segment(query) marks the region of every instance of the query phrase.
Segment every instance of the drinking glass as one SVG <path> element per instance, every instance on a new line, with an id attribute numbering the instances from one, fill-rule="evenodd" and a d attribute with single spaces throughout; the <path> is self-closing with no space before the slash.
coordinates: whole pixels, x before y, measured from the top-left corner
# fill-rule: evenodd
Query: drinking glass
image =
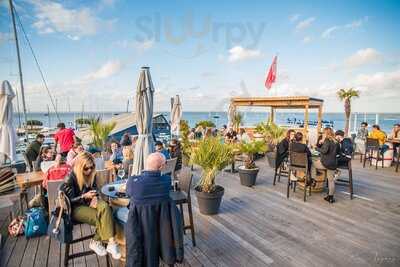
<path id="1" fill-rule="evenodd" d="M 117 175 L 120 179 L 118 180 L 122 180 L 123 179 L 125 175 L 125 171 L 124 168 L 119 168 L 117 174 Z"/>

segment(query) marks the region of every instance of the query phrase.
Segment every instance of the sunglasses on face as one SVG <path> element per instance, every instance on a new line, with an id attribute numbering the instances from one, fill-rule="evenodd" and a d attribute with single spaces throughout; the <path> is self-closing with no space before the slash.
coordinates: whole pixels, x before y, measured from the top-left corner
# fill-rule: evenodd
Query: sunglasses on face
<path id="1" fill-rule="evenodd" d="M 94 166 L 88 166 L 90 167 L 85 166 L 83 169 L 84 171 L 93 170 L 94 168 Z"/>

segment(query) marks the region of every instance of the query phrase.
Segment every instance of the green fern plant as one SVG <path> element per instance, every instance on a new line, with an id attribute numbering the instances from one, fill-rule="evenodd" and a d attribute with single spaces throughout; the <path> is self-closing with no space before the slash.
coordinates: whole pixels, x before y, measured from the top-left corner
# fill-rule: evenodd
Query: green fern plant
<path id="1" fill-rule="evenodd" d="M 109 135 L 115 127 L 116 126 L 116 122 L 104 123 L 101 122 L 100 118 L 95 118 L 97 119 L 91 119 L 89 128 L 92 135 L 92 143 L 98 148 L 104 148 L 104 146 L 107 140 Z"/>
<path id="2" fill-rule="evenodd" d="M 192 164 L 196 164 L 202 167 L 203 170 L 199 181 L 197 187 L 199 191 L 210 193 L 215 191 L 216 187 L 215 182 L 216 174 L 232 162 L 233 156 L 233 147 L 230 145 L 222 143 L 219 138 L 215 137 L 209 137 L 211 138 L 206 138 L 200 141 L 197 146 L 192 152 L 190 161 Z"/>

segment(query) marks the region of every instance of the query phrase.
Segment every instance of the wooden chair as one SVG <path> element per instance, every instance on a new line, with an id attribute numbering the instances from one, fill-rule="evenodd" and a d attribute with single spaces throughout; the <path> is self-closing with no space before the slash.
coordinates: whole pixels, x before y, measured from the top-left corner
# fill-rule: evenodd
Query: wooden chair
<path id="1" fill-rule="evenodd" d="M 342 179 L 337 179 L 337 182 L 340 184 L 348 185 L 349 187 L 350 199 L 353 199 L 353 184 L 352 167 L 351 161 L 350 159 L 347 163 L 347 165 L 337 167 L 339 168 L 337 169 L 341 169 L 348 170 L 348 180 Z"/>
<path id="2" fill-rule="evenodd" d="M 363 167 L 364 169 L 367 159 L 372 167 L 372 160 L 375 154 L 376 156 L 376 160 L 375 169 L 377 169 L 379 160 L 382 160 L 382 169 L 384 166 L 384 160 L 383 162 L 384 157 L 383 154 L 380 149 L 379 141 L 376 139 L 371 138 L 367 138 L 366 144 L 366 148 L 364 156 Z"/>
<path id="3" fill-rule="evenodd" d="M 47 186 L 48 186 L 47 191 L 48 203 L 48 207 L 49 215 L 55 209 L 56 205 L 56 201 L 57 199 L 60 186 L 60 185 L 64 183 L 64 180 L 49 180 Z"/>
<path id="4" fill-rule="evenodd" d="M 165 165 L 161 172 L 162 175 L 166 174 L 170 174 L 172 179 L 174 179 L 175 171 L 175 167 L 177 162 L 177 158 L 172 158 L 167 160 Z"/>
<path id="5" fill-rule="evenodd" d="M 276 183 L 276 179 L 278 175 L 278 182 L 280 182 L 280 180 L 282 173 L 286 175 L 288 175 L 287 168 L 286 170 L 285 163 L 287 166 L 288 160 L 287 162 L 287 158 L 277 167 L 275 167 L 274 179 L 273 184 L 275 187 Z"/>
<path id="6" fill-rule="evenodd" d="M 290 188 L 293 184 L 294 182 L 293 191 L 295 192 L 297 181 L 292 181 L 291 178 L 292 175 L 296 175 L 299 171 L 300 172 L 304 173 L 303 180 L 304 178 L 304 202 L 306 201 L 307 189 L 308 186 L 309 190 L 309 194 L 311 197 L 311 173 L 308 167 L 308 161 L 307 154 L 305 153 L 290 152 L 289 156 L 290 160 L 289 169 L 288 179 L 287 190 L 287 198 L 289 198 L 289 190 Z"/>
<path id="7" fill-rule="evenodd" d="M 171 199 L 178 205 L 180 206 L 180 210 L 182 219 L 183 227 L 184 234 L 186 234 L 186 230 L 190 228 L 192 239 L 192 245 L 196 247 L 195 236 L 194 226 L 193 219 L 193 215 L 191 201 L 191 197 L 190 192 L 192 180 L 192 173 L 189 167 L 183 167 L 178 175 L 178 178 L 180 191 L 171 191 L 170 194 Z M 190 225 L 185 225 L 183 210 L 183 204 L 187 204 L 188 208 L 189 221 Z"/>
<path id="8" fill-rule="evenodd" d="M 30 162 L 25 152 L 23 154 L 22 152 L 23 159 L 26 166 L 26 172 L 32 172 L 33 170 L 33 166 L 32 162 Z"/>

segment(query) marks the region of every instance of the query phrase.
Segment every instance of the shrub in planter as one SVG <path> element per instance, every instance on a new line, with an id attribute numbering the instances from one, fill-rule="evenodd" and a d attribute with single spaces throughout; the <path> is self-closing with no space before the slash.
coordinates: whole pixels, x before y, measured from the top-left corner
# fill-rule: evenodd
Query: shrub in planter
<path id="1" fill-rule="evenodd" d="M 240 179 L 241 184 L 247 186 L 251 187 L 251 186 L 255 185 L 257 175 L 260 169 L 256 166 L 254 158 L 257 153 L 265 153 L 268 149 L 265 141 L 253 141 L 249 143 L 242 143 L 239 148 L 242 153 L 246 155 L 246 158 L 244 162 L 244 166 L 241 166 L 238 168 Z"/>
<path id="2" fill-rule="evenodd" d="M 195 189 L 200 211 L 203 214 L 210 215 L 218 213 L 218 212 L 224 191 L 223 187 L 215 184 L 215 179 L 218 173 L 229 164 L 231 163 L 233 157 L 232 146 L 227 144 L 221 143 L 219 138 L 214 137 L 210 137 L 202 140 L 198 143 L 196 149 L 192 150 L 190 164 L 196 164 L 202 167 L 202 172 L 201 177 Z"/>

